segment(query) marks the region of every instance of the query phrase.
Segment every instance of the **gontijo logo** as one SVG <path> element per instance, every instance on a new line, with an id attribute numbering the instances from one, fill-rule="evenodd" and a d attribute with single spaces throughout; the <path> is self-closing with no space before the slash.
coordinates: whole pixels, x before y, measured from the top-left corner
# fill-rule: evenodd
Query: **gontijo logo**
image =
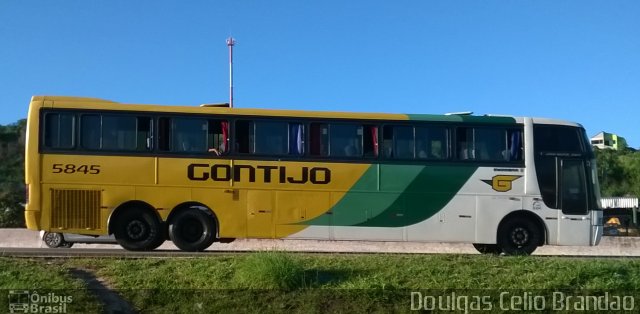
<path id="1" fill-rule="evenodd" d="M 490 180 L 481 180 L 491 186 L 493 190 L 500 192 L 506 192 L 512 190 L 512 182 L 518 179 L 523 176 L 513 175 L 496 175 Z"/>

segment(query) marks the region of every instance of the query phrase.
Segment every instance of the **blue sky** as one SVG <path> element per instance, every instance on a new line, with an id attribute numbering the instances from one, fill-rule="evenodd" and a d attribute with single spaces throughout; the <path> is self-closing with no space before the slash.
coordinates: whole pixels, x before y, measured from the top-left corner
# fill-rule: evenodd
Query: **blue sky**
<path id="1" fill-rule="evenodd" d="M 458 111 L 558 118 L 582 123 L 590 136 L 603 130 L 625 136 L 632 147 L 640 148 L 640 135 L 637 127 L 640 108 L 640 1 L 407 1 L 332 1 L 273 1 L 152 1 L 96 0 L 38 1 L 0 0 L 0 124 L 8 124 L 26 116 L 29 99 L 33 95 L 67 95 L 97 97 L 121 102 L 192 105 L 228 101 L 228 59 L 225 39 L 230 35 L 236 38 L 235 55 L 235 106 L 243 107 L 406 113 L 441 113 Z"/>

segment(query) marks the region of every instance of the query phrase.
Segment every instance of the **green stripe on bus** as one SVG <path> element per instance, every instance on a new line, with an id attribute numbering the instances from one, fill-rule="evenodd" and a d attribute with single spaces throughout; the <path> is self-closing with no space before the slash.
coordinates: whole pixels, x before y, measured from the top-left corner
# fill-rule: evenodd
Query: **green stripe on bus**
<path id="1" fill-rule="evenodd" d="M 308 225 L 360 226 L 377 227 L 400 227 L 414 224 L 427 219 L 443 208 L 456 194 L 478 167 L 472 166 L 433 166 L 411 165 L 372 165 L 337 204 L 326 213 L 302 223 Z"/>

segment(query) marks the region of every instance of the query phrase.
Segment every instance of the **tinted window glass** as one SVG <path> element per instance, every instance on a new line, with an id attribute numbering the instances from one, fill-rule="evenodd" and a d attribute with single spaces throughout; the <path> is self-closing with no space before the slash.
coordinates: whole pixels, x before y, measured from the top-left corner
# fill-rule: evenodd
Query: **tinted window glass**
<path id="1" fill-rule="evenodd" d="M 328 124 L 315 123 L 311 123 L 309 132 L 311 137 L 309 138 L 310 144 L 310 155 L 315 156 L 328 156 L 329 148 L 329 131 Z"/>
<path id="2" fill-rule="evenodd" d="M 102 116 L 102 149 L 107 150 L 136 150 L 136 117 L 116 116 Z"/>
<path id="3" fill-rule="evenodd" d="M 568 214 L 577 214 L 582 215 L 587 214 L 588 207 L 587 204 L 587 197 L 585 172 L 584 163 L 579 160 L 562 160 L 562 188 L 561 192 L 562 198 L 562 212 Z"/>
<path id="4" fill-rule="evenodd" d="M 475 157 L 479 160 L 507 160 L 508 156 L 506 146 L 507 148 L 506 137 L 506 130 L 502 129 L 480 128 L 476 128 L 474 136 L 476 151 Z"/>
<path id="5" fill-rule="evenodd" d="M 475 159 L 475 154 L 476 152 L 474 142 L 474 128 L 458 128 L 456 134 L 456 141 L 457 153 L 458 159 L 463 160 L 471 160 Z"/>
<path id="6" fill-rule="evenodd" d="M 536 125 L 534 128 L 534 143 L 536 152 L 542 153 L 546 152 L 569 153 L 580 153 L 583 151 L 581 142 L 579 129 L 572 127 L 556 126 Z"/>
<path id="7" fill-rule="evenodd" d="M 448 129 L 441 127 L 415 127 L 416 147 L 416 159 L 444 159 L 448 158 Z"/>
<path id="8" fill-rule="evenodd" d="M 98 115 L 83 115 L 81 118 L 81 139 L 80 139 L 82 148 L 92 150 L 99 150 L 101 147 L 101 139 L 102 135 L 101 126 L 101 117 Z"/>
<path id="9" fill-rule="evenodd" d="M 208 152 L 207 137 L 208 121 L 204 119 L 190 118 L 173 118 L 172 120 L 171 139 L 172 151 L 177 152 Z"/>
<path id="10" fill-rule="evenodd" d="M 288 124 L 284 122 L 257 121 L 255 124 L 255 149 L 252 153 L 267 155 L 284 155 L 288 153 Z"/>
<path id="11" fill-rule="evenodd" d="M 51 148 L 74 148 L 74 142 L 75 116 L 76 115 L 68 113 L 49 113 L 45 115 L 44 138 L 44 146 Z"/>
<path id="12" fill-rule="evenodd" d="M 413 127 L 409 126 L 384 126 L 384 140 L 383 142 L 385 157 L 396 159 L 414 159 L 414 138 Z"/>
<path id="13" fill-rule="evenodd" d="M 142 151 L 151 149 L 151 119 L 148 117 L 141 117 L 117 115 L 83 115 L 81 118 L 81 147 L 85 149 L 92 150 L 127 151 Z"/>
<path id="14" fill-rule="evenodd" d="M 331 124 L 329 131 L 329 141 L 330 151 L 329 153 L 331 157 L 362 157 L 362 145 L 363 127 L 358 125 L 336 124 Z"/>
<path id="15" fill-rule="evenodd" d="M 522 139 L 522 131 L 515 129 L 507 129 L 491 127 L 463 127 L 457 129 L 456 139 L 457 153 L 458 159 L 463 160 L 471 160 L 501 162 L 512 161 L 522 161 L 523 152 Z"/>

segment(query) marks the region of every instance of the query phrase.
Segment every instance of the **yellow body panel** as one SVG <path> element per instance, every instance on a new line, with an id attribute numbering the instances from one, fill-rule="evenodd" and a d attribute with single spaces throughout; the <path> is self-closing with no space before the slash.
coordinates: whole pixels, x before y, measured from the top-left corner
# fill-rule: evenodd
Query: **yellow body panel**
<path id="1" fill-rule="evenodd" d="M 31 101 L 28 119 L 25 181 L 28 185 L 30 194 L 25 215 L 28 229 L 61 231 L 51 225 L 52 189 L 75 190 L 101 190 L 100 209 L 101 224 L 97 229 L 69 229 L 64 232 L 90 234 L 107 234 L 109 217 L 117 207 L 126 202 L 136 200 L 142 201 L 152 206 L 163 220 L 167 220 L 172 210 L 185 202 L 201 203 L 212 210 L 219 220 L 219 237 L 283 237 L 304 229 L 305 225 L 295 223 L 321 215 L 338 202 L 368 168 L 369 164 L 343 163 L 317 163 L 221 159 L 217 157 L 205 158 L 77 155 L 67 154 L 39 154 L 40 108 L 95 110 L 115 110 L 160 113 L 204 114 L 238 116 L 265 116 L 407 120 L 408 116 L 399 114 L 347 113 L 254 109 L 235 109 L 219 107 L 198 107 L 143 105 L 128 105 L 94 98 L 35 96 Z M 318 184 L 310 183 L 313 174 Z M 327 178 L 327 171 L 331 172 L 331 177 Z"/>
<path id="2" fill-rule="evenodd" d="M 338 163 L 272 162 L 242 160 L 235 161 L 213 158 L 207 159 L 142 157 L 63 155 L 42 155 L 42 199 L 40 205 L 41 213 L 39 227 L 48 231 L 51 227 L 49 217 L 51 198 L 47 191 L 54 189 L 102 190 L 101 230 L 64 230 L 73 233 L 106 234 L 108 217 L 119 205 L 132 200 L 138 200 L 149 204 L 156 209 L 164 221 L 175 207 L 186 202 L 196 202 L 204 205 L 214 212 L 220 223 L 219 237 L 253 237 L 262 238 L 283 237 L 301 230 L 305 227 L 293 224 L 321 215 L 334 205 L 346 193 L 368 168 L 368 164 Z M 59 172 L 60 166 L 70 165 L 99 169 L 97 174 L 78 172 L 71 173 Z M 316 177 L 323 184 L 313 184 L 310 174 L 315 169 L 322 169 Z M 216 178 L 229 179 L 224 181 L 214 181 L 211 168 L 219 165 Z M 191 172 L 198 180 L 189 179 L 189 166 L 193 164 L 200 165 Z M 324 178 L 327 171 L 331 173 L 330 178 Z M 303 184 L 304 175 L 306 171 L 307 180 Z M 234 171 L 238 171 L 238 176 L 234 178 Z M 30 203 L 29 210 L 35 205 Z"/>

